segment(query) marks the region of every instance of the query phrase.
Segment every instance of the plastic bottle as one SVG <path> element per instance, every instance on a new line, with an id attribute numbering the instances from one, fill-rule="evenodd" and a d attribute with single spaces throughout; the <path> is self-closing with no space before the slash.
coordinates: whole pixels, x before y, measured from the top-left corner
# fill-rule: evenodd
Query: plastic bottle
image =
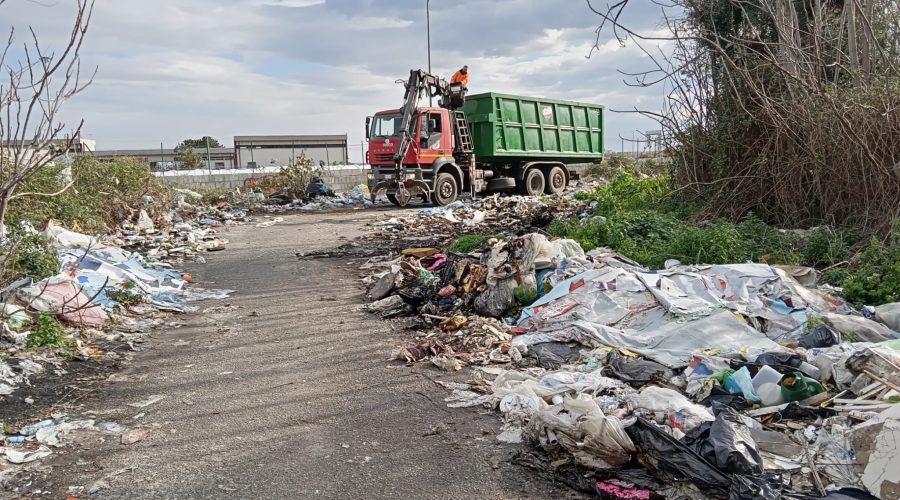
<path id="1" fill-rule="evenodd" d="M 764 384 L 771 383 L 776 384 L 782 379 L 782 374 L 776 370 L 767 365 L 761 367 L 755 376 L 753 377 L 752 382 L 754 389 L 757 389 Z"/>
<path id="2" fill-rule="evenodd" d="M 786 402 L 799 401 L 813 396 L 822 392 L 825 390 L 821 383 L 814 379 L 805 376 L 800 372 L 794 372 L 789 374 L 784 375 L 780 382 L 782 395 Z"/>
<path id="3" fill-rule="evenodd" d="M 781 387 L 776 383 L 767 382 L 759 386 L 756 391 L 757 394 L 760 398 L 763 406 L 776 406 L 784 403 L 785 401 L 781 391 Z"/>

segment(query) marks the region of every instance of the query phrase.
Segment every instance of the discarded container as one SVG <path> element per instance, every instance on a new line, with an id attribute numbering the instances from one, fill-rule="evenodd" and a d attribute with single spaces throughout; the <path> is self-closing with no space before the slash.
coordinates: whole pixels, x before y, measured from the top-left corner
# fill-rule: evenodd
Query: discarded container
<path id="1" fill-rule="evenodd" d="M 771 383 L 777 385 L 780 381 L 783 375 L 776 370 L 768 366 L 762 366 L 752 380 L 753 389 L 758 390 L 762 385 Z"/>
<path id="2" fill-rule="evenodd" d="M 755 391 L 761 400 L 763 406 L 776 406 L 785 403 L 785 400 L 782 394 L 780 385 L 777 383 L 763 383 Z"/>
<path id="3" fill-rule="evenodd" d="M 786 402 L 799 401 L 813 396 L 822 392 L 825 390 L 821 383 L 814 379 L 805 376 L 799 372 L 795 372 L 784 375 L 780 383 L 782 396 Z"/>

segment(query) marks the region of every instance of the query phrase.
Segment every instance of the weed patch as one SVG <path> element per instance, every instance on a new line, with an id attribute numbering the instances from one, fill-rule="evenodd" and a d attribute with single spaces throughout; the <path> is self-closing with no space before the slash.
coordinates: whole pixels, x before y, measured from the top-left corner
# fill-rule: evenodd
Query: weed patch
<path id="1" fill-rule="evenodd" d="M 51 314 L 44 312 L 40 312 L 33 318 L 33 324 L 32 331 L 28 336 L 26 340 L 26 347 L 31 348 L 49 347 L 64 348 L 70 348 L 74 346 L 74 341 L 63 336 L 63 328 L 59 321 Z"/>
<path id="2" fill-rule="evenodd" d="M 466 254 L 480 248 L 486 240 L 493 236 L 480 233 L 470 233 L 458 236 L 448 247 L 448 251 L 456 253 Z"/>

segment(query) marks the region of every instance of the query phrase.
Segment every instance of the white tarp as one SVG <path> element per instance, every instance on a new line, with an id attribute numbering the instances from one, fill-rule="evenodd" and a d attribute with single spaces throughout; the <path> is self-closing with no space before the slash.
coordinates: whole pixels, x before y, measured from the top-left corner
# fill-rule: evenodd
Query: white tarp
<path id="1" fill-rule="evenodd" d="M 796 283 L 783 283 L 783 275 L 766 264 L 743 264 L 708 266 L 680 266 L 658 272 L 652 272 L 611 259 L 606 266 L 584 272 L 560 283 L 549 293 L 524 310 L 518 324 L 530 333 L 515 338 L 512 345 L 531 345 L 544 342 L 578 342 L 588 345 L 601 344 L 625 348 L 673 368 L 686 366 L 695 352 L 705 349 L 715 349 L 740 354 L 749 359 L 762 352 L 782 349 L 776 341 L 799 334 L 807 319 L 808 305 L 801 295 L 822 298 Z"/>

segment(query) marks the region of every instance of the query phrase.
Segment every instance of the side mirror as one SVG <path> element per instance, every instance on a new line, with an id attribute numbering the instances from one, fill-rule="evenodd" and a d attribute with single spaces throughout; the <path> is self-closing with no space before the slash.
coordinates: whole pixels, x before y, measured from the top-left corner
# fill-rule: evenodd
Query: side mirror
<path id="1" fill-rule="evenodd" d="M 366 127 L 365 136 L 367 140 L 370 139 L 371 129 L 371 123 L 372 117 L 367 115 L 366 120 Z"/>

